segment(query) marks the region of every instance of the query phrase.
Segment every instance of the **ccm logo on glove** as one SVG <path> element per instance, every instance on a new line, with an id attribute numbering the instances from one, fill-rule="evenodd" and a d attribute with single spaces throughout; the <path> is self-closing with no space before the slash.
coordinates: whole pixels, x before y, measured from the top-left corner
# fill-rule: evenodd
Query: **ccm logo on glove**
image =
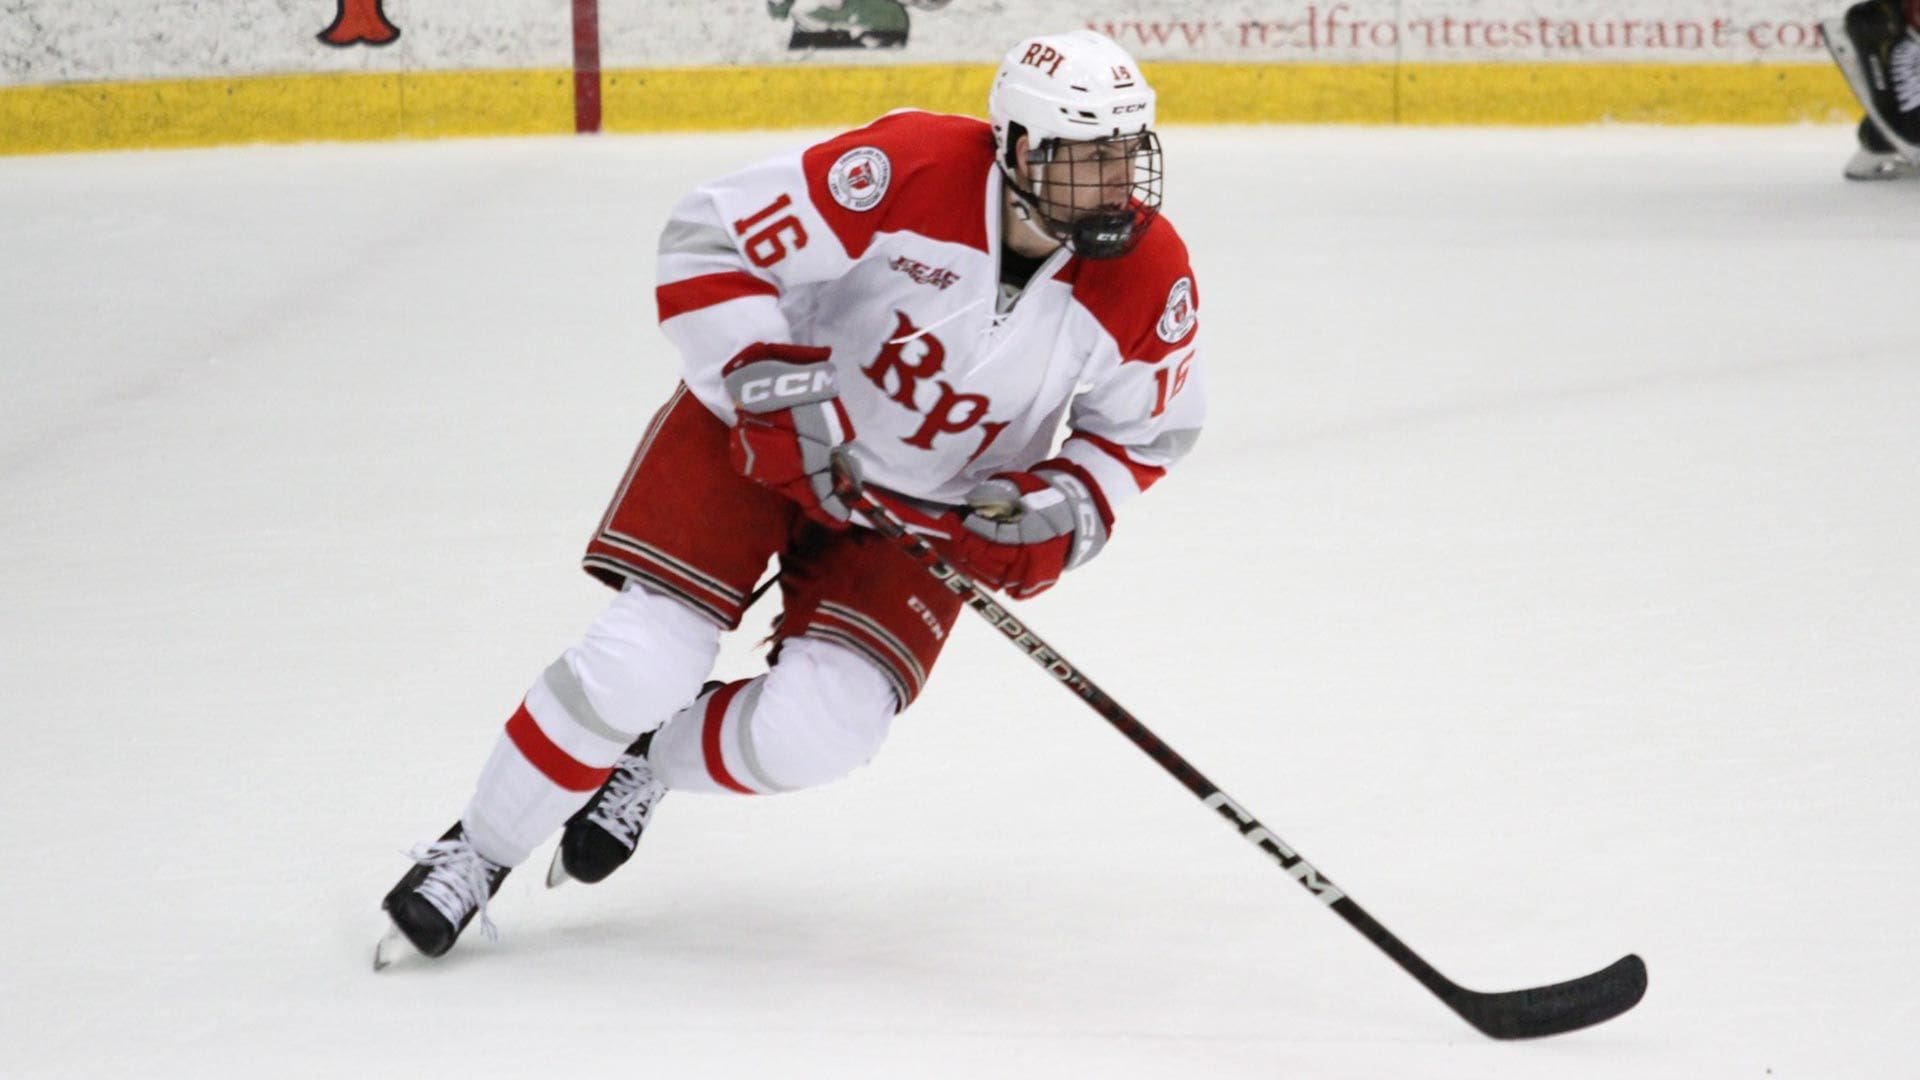
<path id="1" fill-rule="evenodd" d="M 773 376 L 742 380 L 737 385 L 738 401 L 741 406 L 748 407 L 765 402 L 793 399 L 817 400 L 825 396 L 830 396 L 835 386 L 834 371 L 829 367 L 816 370 L 791 371 Z"/>
<path id="2" fill-rule="evenodd" d="M 721 370 L 725 387 L 737 411 L 729 436 L 731 458 L 737 472 L 796 501 L 807 515 L 834 528 L 846 528 L 851 511 L 834 488 L 831 451 L 854 438 L 854 426 L 837 394 L 829 349 L 784 343 L 757 343 L 742 350 Z"/>

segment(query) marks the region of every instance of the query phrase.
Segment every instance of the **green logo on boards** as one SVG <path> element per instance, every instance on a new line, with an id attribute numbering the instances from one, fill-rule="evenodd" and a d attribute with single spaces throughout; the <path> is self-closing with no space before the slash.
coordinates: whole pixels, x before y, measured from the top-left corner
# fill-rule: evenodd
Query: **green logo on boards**
<path id="1" fill-rule="evenodd" d="M 910 26 L 908 7 L 926 11 L 937 11 L 947 6 L 952 0 L 846 0 L 831 4 L 807 0 L 809 5 L 796 10 L 796 0 L 767 0 L 768 14 L 774 19 L 791 19 L 793 25 L 788 47 L 793 50 L 825 48 L 901 48 L 907 43 Z"/>

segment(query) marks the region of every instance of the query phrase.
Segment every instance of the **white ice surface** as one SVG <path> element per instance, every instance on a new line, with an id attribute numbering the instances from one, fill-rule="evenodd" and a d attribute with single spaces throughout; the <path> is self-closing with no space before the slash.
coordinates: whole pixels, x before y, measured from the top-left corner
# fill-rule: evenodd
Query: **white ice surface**
<path id="1" fill-rule="evenodd" d="M 370 973 L 380 897 L 406 867 L 400 851 L 449 824 L 518 695 L 603 602 L 575 561 L 643 423 L 672 384 L 673 359 L 652 324 L 651 244 L 669 203 L 696 181 L 795 140 L 789 135 L 338 146 L 0 160 L 0 1074 L 9 1077 L 747 1077 L 1890 1078 L 1920 1070 L 1920 716 L 1920 187 L 1844 184 L 1847 129 L 1610 130 L 1555 131 L 1225 130 L 1169 133 L 1168 201 L 1198 266 L 1216 411 L 1196 455 L 1128 514 L 1103 558 L 1024 611 L 1049 639 L 1444 972 L 1485 990 L 1557 981 L 1640 951 L 1653 973 L 1644 1005 L 1609 1026 L 1533 1044 L 1495 1044 L 1473 1033 L 1096 718 L 970 617 L 877 763 L 836 786 L 775 799 L 670 798 L 633 866 L 603 886 L 541 891 L 544 850 L 497 898 L 498 943 L 472 933 L 446 961 Z M 760 663 L 744 634 L 722 671 Z"/>

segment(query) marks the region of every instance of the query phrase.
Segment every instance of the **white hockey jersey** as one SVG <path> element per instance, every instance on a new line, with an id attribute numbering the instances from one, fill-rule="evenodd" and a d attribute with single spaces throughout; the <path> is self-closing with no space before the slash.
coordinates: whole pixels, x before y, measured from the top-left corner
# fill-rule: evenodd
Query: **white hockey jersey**
<path id="1" fill-rule="evenodd" d="M 657 297 L 662 328 L 683 354 L 683 377 L 692 393 L 726 423 L 734 418 L 719 372 L 731 357 L 754 342 L 788 342 L 830 348 L 841 397 L 856 427 L 854 451 L 870 484 L 950 505 L 995 472 L 1025 470 L 1049 456 L 1064 419 L 1070 431 L 1058 453 L 1092 478 L 1105 515 L 1158 478 L 1195 443 L 1206 406 L 1198 361 L 1198 294 L 1183 243 L 1164 216 L 1154 221 L 1131 253 L 1116 260 L 1086 260 L 1061 249 L 1045 262 L 1010 309 L 998 304 L 1002 184 L 990 128 L 976 119 L 908 111 L 889 114 L 871 125 L 702 185 L 677 205 L 661 238 Z"/>

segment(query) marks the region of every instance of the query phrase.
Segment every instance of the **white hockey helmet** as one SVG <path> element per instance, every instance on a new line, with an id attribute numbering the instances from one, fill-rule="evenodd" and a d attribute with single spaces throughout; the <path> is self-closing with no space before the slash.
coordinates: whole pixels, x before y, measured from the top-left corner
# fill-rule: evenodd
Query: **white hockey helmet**
<path id="1" fill-rule="evenodd" d="M 988 101 L 988 114 L 1003 167 L 1010 165 L 1013 144 L 1023 132 L 1035 148 L 1051 139 L 1086 140 L 1151 131 L 1155 123 L 1156 96 L 1129 53 L 1110 38 L 1085 29 L 1025 39 L 1013 46 L 1000 64 Z"/>
<path id="2" fill-rule="evenodd" d="M 1156 95 L 1129 53 L 1109 38 L 1085 29 L 1024 39 L 1011 48 L 1000 65 L 989 97 L 988 114 L 1000 166 L 1013 190 L 1040 214 L 1049 232 L 1088 257 L 1116 257 L 1131 249 L 1158 211 L 1161 183 L 1161 157 L 1155 133 Z M 1049 193 L 1040 182 L 1025 184 L 1015 154 L 1022 135 L 1026 138 L 1029 175 L 1056 159 L 1062 143 L 1112 143 L 1124 147 L 1132 169 L 1132 190 L 1126 206 L 1109 207 L 1103 212 L 1076 211 L 1059 191 Z"/>

